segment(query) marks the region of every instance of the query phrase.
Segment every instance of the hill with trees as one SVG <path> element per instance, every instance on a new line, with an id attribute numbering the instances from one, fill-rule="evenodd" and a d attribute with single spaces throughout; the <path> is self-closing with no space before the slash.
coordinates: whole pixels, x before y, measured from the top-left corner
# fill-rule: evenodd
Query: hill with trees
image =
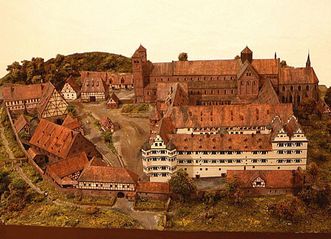
<path id="1" fill-rule="evenodd" d="M 59 54 L 54 58 L 52 58 L 46 61 L 43 58 L 35 57 L 30 60 L 24 60 L 20 62 L 16 61 L 7 67 L 8 74 L 0 79 L 0 85 L 7 83 L 15 83 L 28 84 L 50 81 L 59 89 L 63 86 L 65 79 L 71 75 L 75 77 L 80 76 L 79 71 L 101 71 L 124 72 L 131 72 L 131 59 L 127 57 L 120 55 L 110 53 L 98 52 L 90 52 L 86 53 L 77 53 L 65 56 Z"/>

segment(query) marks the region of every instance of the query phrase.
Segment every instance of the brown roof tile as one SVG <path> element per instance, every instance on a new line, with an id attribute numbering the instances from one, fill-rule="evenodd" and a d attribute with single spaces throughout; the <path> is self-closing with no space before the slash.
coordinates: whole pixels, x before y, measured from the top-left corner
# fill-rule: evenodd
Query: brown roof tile
<path id="1" fill-rule="evenodd" d="M 202 106 L 183 106 L 173 107 L 171 112 L 168 114 L 176 128 L 184 128 L 188 127 L 193 128 L 198 127 L 202 128 L 207 127 L 234 126 L 265 126 L 271 123 L 272 119 L 276 116 L 279 116 L 285 123 L 293 113 L 293 109 L 292 104 L 251 104 L 247 105 L 224 105 Z"/>
<path id="2" fill-rule="evenodd" d="M 84 169 L 81 175 L 78 180 L 79 181 L 105 182 L 124 183 L 129 183 L 136 184 L 138 180 L 138 175 L 127 169 L 123 168 L 107 166 L 88 166 L 88 167 Z"/>
<path id="3" fill-rule="evenodd" d="M 308 84 L 306 83 L 314 84 L 318 83 L 318 79 L 312 67 L 304 68 L 299 68 L 285 67 L 280 69 L 280 73 L 279 82 L 280 85 L 285 84 Z"/>
<path id="4" fill-rule="evenodd" d="M 50 175 L 55 175 L 61 178 L 68 176 L 79 171 L 82 171 L 88 164 L 88 159 L 85 152 L 82 152 L 82 153 L 72 156 L 54 163 L 50 165 L 48 165 L 47 170 Z"/>
<path id="5" fill-rule="evenodd" d="M 236 76 L 240 70 L 242 64 L 240 60 L 234 59 L 229 60 L 208 60 L 186 61 L 177 61 L 162 63 L 153 63 L 152 71 L 150 76 L 185 76 L 194 75 L 198 76 L 225 75 L 231 75 Z M 256 71 L 260 74 L 278 74 L 279 65 L 277 60 L 273 59 L 253 59 L 252 65 Z"/>
<path id="6" fill-rule="evenodd" d="M 194 135 L 186 134 L 172 134 L 168 136 L 170 142 L 174 144 L 174 145 L 178 151 L 268 151 L 272 149 L 271 140 L 271 134 L 261 134 L 257 135 L 253 134 L 205 134 L 202 135 L 198 134 Z"/>
<path id="7" fill-rule="evenodd" d="M 232 180 L 236 178 L 239 182 L 240 187 L 247 188 L 253 188 L 252 184 L 255 179 L 259 177 L 265 181 L 266 187 L 267 188 L 292 188 L 294 185 L 294 172 L 290 170 L 228 170 L 227 173 L 227 180 Z"/>
<path id="8" fill-rule="evenodd" d="M 138 182 L 137 188 L 137 192 L 140 193 L 156 193 L 169 194 L 170 192 L 170 190 L 169 183 L 159 182 Z"/>
<path id="9" fill-rule="evenodd" d="M 14 125 L 16 132 L 19 133 L 25 126 L 29 124 L 29 123 L 26 118 L 22 113 L 15 122 Z"/>
<path id="10" fill-rule="evenodd" d="M 3 92 L 2 90 L 4 100 L 6 101 L 21 100 L 36 99 L 40 99 L 42 96 L 44 91 L 49 89 L 48 88 L 51 84 L 52 83 L 48 82 L 47 83 L 26 85 L 16 84 L 15 84 L 8 86 L 3 87 Z"/>
<path id="11" fill-rule="evenodd" d="M 78 129 L 82 126 L 80 122 L 77 118 L 74 118 L 68 114 L 64 120 L 62 124 L 62 126 L 66 127 L 72 130 Z"/>
<path id="12" fill-rule="evenodd" d="M 31 139 L 30 140 L 30 144 L 42 149 L 55 155 L 63 159 L 67 157 L 74 141 L 76 137 L 79 133 L 62 126 L 56 124 L 44 119 L 41 119 Z"/>

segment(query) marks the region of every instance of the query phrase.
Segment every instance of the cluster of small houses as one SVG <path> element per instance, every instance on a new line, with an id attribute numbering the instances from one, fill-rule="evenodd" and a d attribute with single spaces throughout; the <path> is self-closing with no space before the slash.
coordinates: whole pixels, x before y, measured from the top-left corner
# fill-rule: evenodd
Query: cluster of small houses
<path id="1" fill-rule="evenodd" d="M 81 75 L 80 79 L 76 79 L 70 76 L 67 80 L 61 91 L 62 96 L 69 101 L 76 100 L 80 98 L 82 102 L 94 102 L 107 101 L 107 107 L 112 108 L 118 108 L 120 101 L 116 94 L 112 93 L 109 97 L 109 90 L 127 89 L 129 90 L 133 89 L 133 79 L 132 74 L 128 73 L 123 73 L 117 74 L 105 72 L 95 72 L 85 71 L 80 73 Z"/>
<path id="2" fill-rule="evenodd" d="M 78 87 L 75 80 L 70 76 L 60 94 L 50 82 L 30 85 L 22 85 L 16 84 L 3 87 L 2 92 L 2 97 L 8 113 L 10 117 L 15 134 L 30 163 L 46 178 L 54 182 L 62 188 L 79 189 L 86 191 L 111 193 L 133 200 L 138 197 L 165 199 L 169 197 L 169 183 L 142 182 L 137 174 L 125 168 L 119 167 L 113 167 L 104 161 L 96 146 L 84 136 L 84 130 L 79 119 L 72 116 L 68 111 L 68 101 L 78 99 L 80 95 L 83 102 L 91 102 L 100 100 L 99 94 L 103 94 L 102 99 L 107 100 L 108 88 L 114 89 L 121 88 L 132 89 L 130 74 L 119 74 L 116 79 L 113 74 L 103 74 L 101 78 L 91 72 L 82 72 L 82 88 Z M 113 132 L 116 128 L 116 124 L 106 117 L 100 120 L 101 130 Z M 118 108 L 119 98 L 113 93 L 107 102 L 110 108 Z M 117 79 L 121 84 L 115 84 Z"/>

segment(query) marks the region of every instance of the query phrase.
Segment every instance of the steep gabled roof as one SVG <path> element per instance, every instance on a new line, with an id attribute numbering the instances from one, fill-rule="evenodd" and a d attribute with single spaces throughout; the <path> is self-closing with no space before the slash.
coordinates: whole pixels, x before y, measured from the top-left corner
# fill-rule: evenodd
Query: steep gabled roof
<path id="1" fill-rule="evenodd" d="M 75 79 L 71 76 L 69 76 L 66 81 L 66 83 L 68 83 L 75 92 L 78 93 L 80 92 L 80 86 L 77 84 Z"/>
<path id="2" fill-rule="evenodd" d="M 280 69 L 279 85 L 286 84 L 308 84 L 306 83 L 314 84 L 318 83 L 318 79 L 312 67 L 293 68 L 291 67 L 284 67 Z"/>
<path id="3" fill-rule="evenodd" d="M 248 48 L 248 47 L 247 45 L 241 52 L 242 53 L 249 54 L 253 52 Z"/>
<path id="4" fill-rule="evenodd" d="M 138 175 L 131 171 L 125 168 L 120 167 L 104 166 L 87 166 L 83 171 L 78 180 L 79 181 L 101 182 L 125 183 L 136 184 L 138 180 Z"/>
<path id="5" fill-rule="evenodd" d="M 95 77 L 87 77 L 86 79 L 85 77 L 81 90 L 82 93 L 105 93 L 106 91 L 106 87 L 104 82 L 101 78 Z"/>
<path id="6" fill-rule="evenodd" d="M 15 122 L 14 125 L 16 132 L 19 133 L 25 126 L 29 124 L 28 120 L 26 118 L 22 113 Z"/>
<path id="7" fill-rule="evenodd" d="M 29 143 L 37 147 L 53 154 L 63 159 L 67 158 L 71 148 L 76 138 L 79 133 L 62 126 L 56 124 L 44 119 L 41 119 Z"/>
<path id="8" fill-rule="evenodd" d="M 120 101 L 117 95 L 113 92 L 112 95 L 111 95 L 109 100 L 111 100 L 111 99 L 117 103 L 117 105 Z"/>
<path id="9" fill-rule="evenodd" d="M 52 83 L 49 82 L 49 83 L 45 89 L 44 89 L 42 94 L 41 99 L 38 106 L 38 112 L 40 116 L 45 109 L 47 105 L 47 104 L 52 96 L 54 91 L 56 91 L 56 90 Z"/>
<path id="10" fill-rule="evenodd" d="M 277 94 L 274 89 L 270 80 L 269 79 L 265 79 L 265 81 L 262 87 L 259 92 L 258 97 L 256 100 L 256 103 L 260 103 L 275 104 L 279 104 L 280 102 Z"/>
<path id="11" fill-rule="evenodd" d="M 256 77 L 257 78 L 259 78 L 259 74 L 256 71 L 252 66 L 249 61 L 246 61 L 242 66 L 239 71 L 237 75 L 237 79 L 240 79 L 241 77 L 248 68 Z"/>

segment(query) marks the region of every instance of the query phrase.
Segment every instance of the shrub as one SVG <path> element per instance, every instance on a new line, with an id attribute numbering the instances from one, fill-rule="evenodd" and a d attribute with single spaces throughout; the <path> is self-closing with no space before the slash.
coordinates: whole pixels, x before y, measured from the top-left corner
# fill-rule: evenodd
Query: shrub
<path id="1" fill-rule="evenodd" d="M 305 207 L 302 201 L 296 197 L 294 196 L 287 196 L 286 198 L 282 200 L 277 203 L 270 205 L 268 208 L 272 215 L 284 220 L 287 220 L 293 222 L 297 222 L 301 220 L 305 214 Z"/>

